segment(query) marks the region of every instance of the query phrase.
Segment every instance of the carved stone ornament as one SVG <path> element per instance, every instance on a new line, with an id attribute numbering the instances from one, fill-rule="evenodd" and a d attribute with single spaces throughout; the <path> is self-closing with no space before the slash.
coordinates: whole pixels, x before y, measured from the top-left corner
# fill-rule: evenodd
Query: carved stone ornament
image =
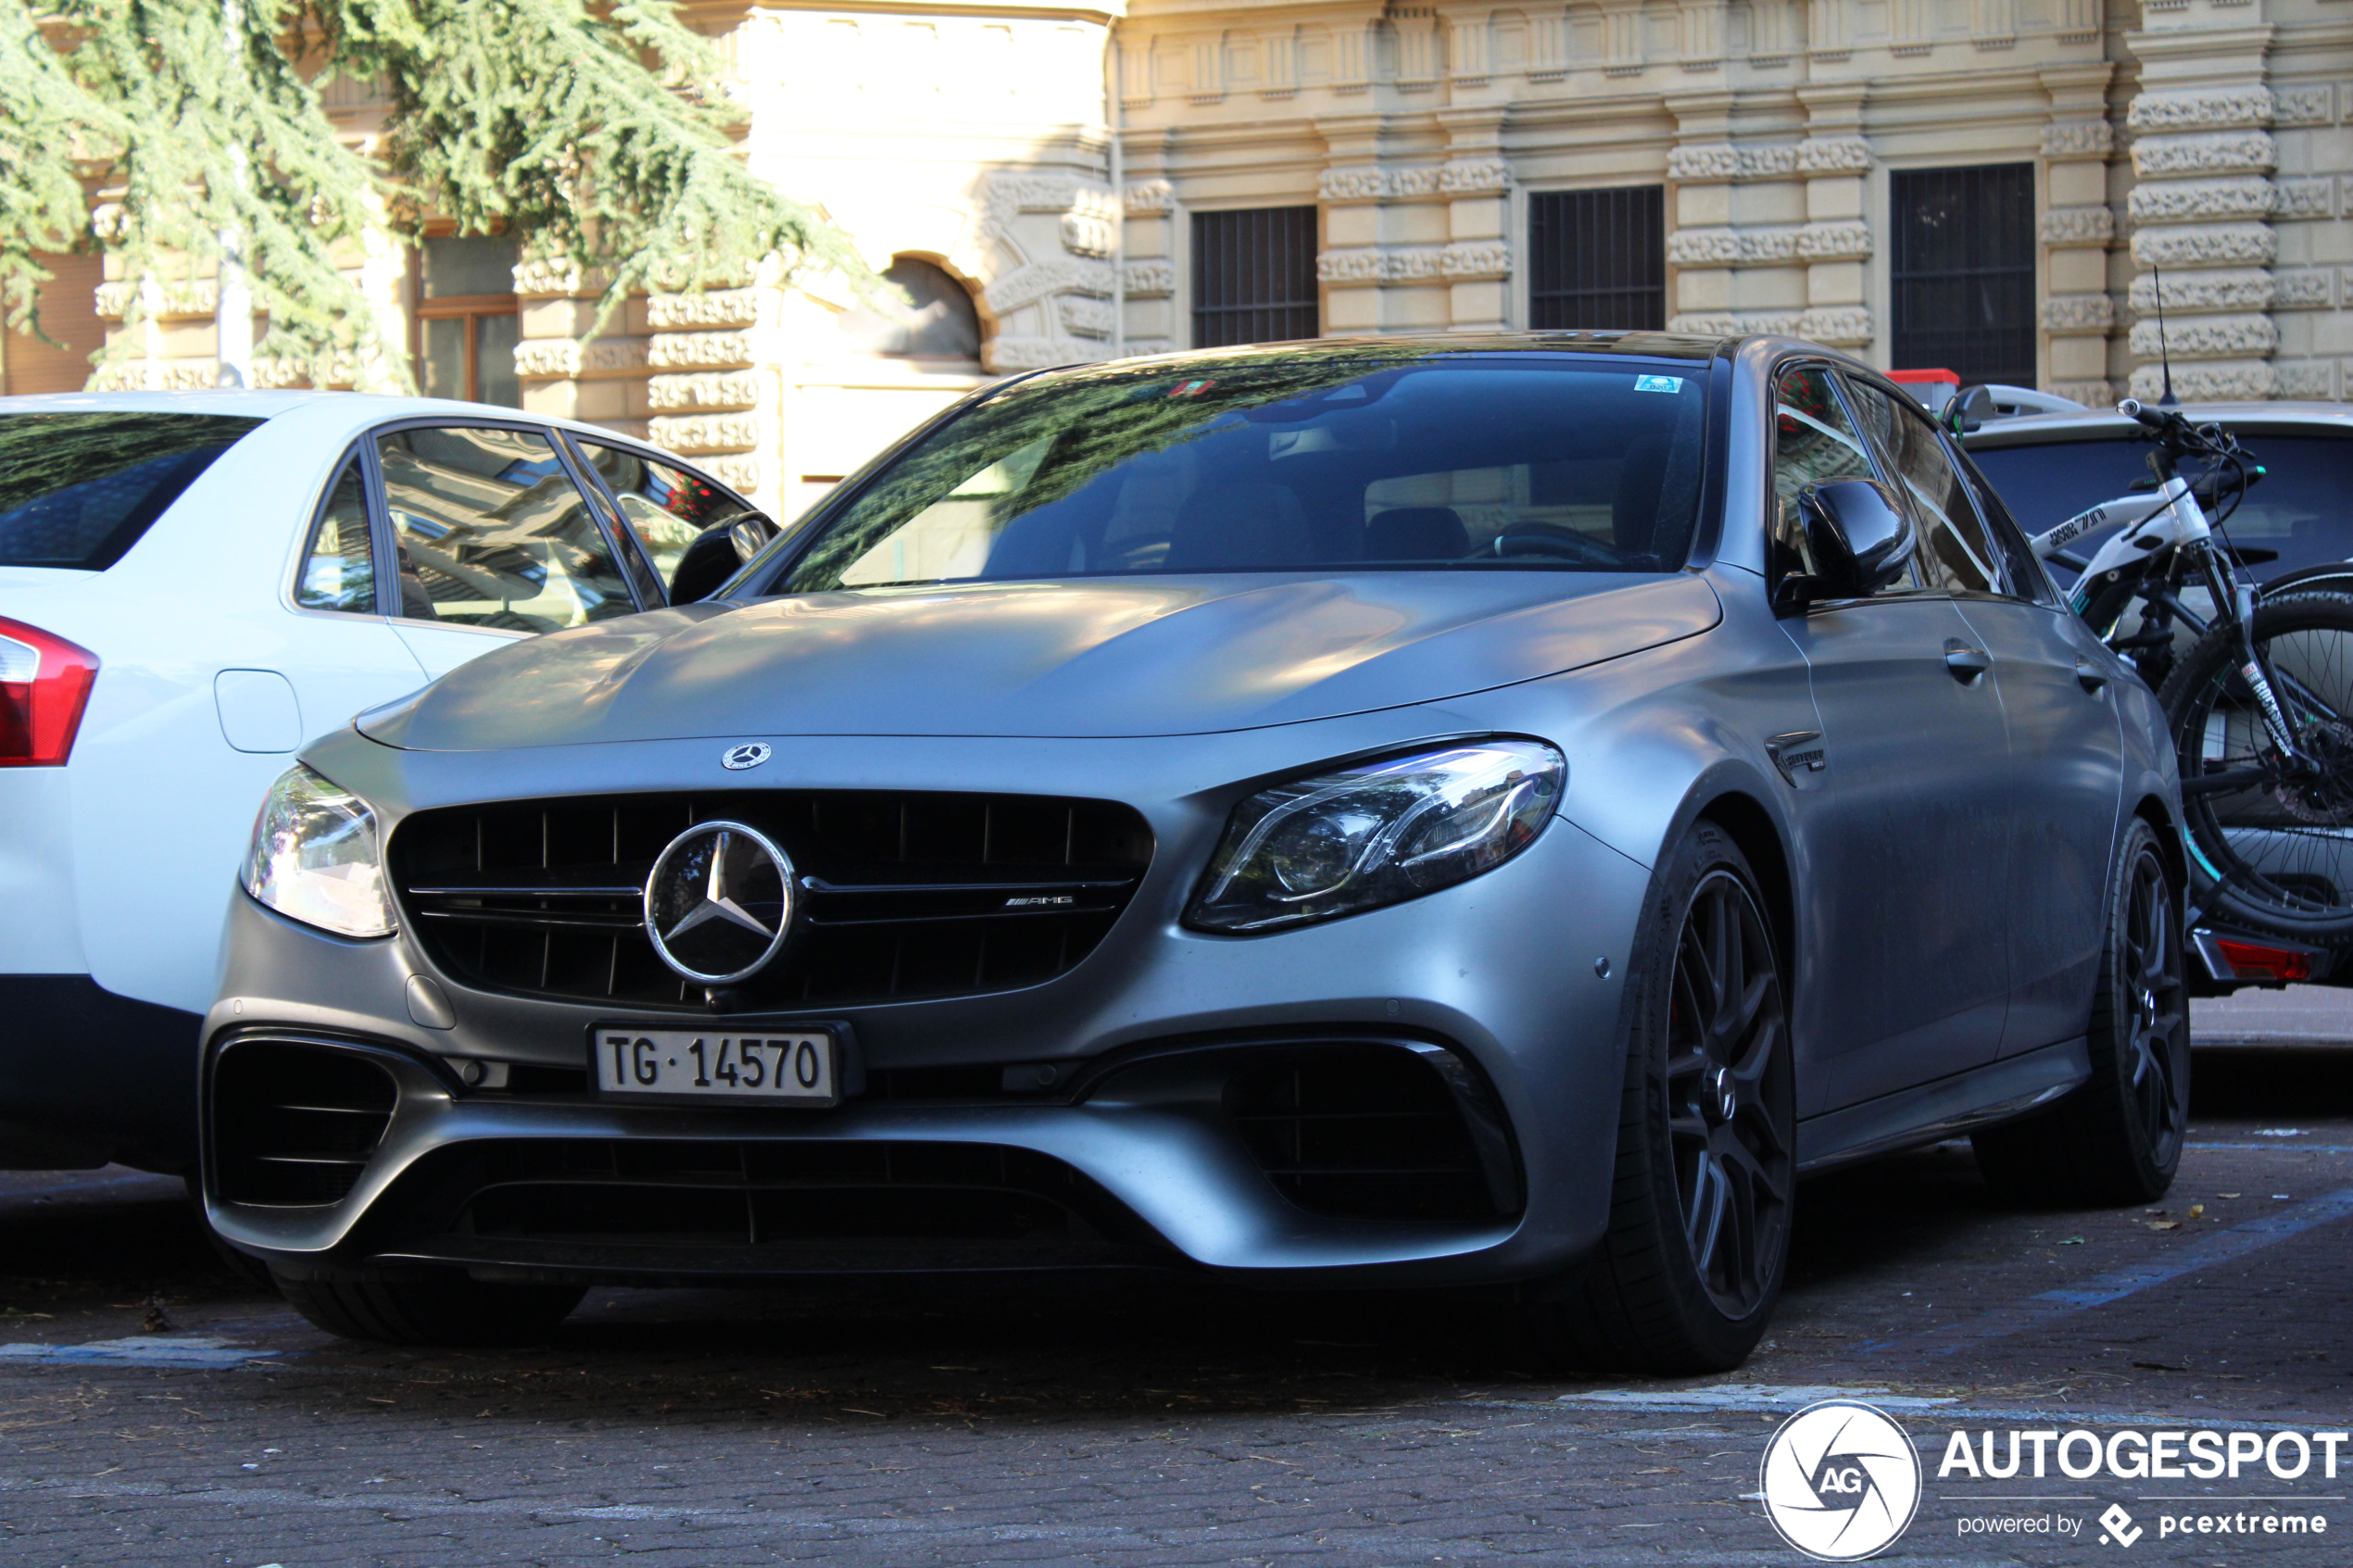
<path id="1" fill-rule="evenodd" d="M 2333 177 L 2316 177 L 2278 181 L 2272 214 L 2278 220 L 2323 220 L 2334 216 L 2336 202 L 2336 180 Z"/>
<path id="2" fill-rule="evenodd" d="M 2325 308 L 2333 304 L 2333 273 L 2330 270 L 2309 269 L 2276 273 L 2273 308 Z"/>
<path id="3" fill-rule="evenodd" d="M 2131 154 L 2136 172 L 2142 179 L 2239 172 L 2268 172 L 2277 166 L 2277 147 L 2272 136 L 2265 131 L 2248 131 L 2145 137 L 2134 144 Z"/>
<path id="4" fill-rule="evenodd" d="M 2188 402 L 2267 400 L 2278 394 L 2278 377 L 2275 366 L 2260 360 L 2235 364 L 2174 365 L 2171 380 L 2176 395 Z M 2142 365 L 2132 373 L 2132 395 L 2145 400 L 2159 396 L 2163 383 L 2158 364 Z"/>
<path id="5" fill-rule="evenodd" d="M 749 453 L 716 457 L 703 462 L 701 466 L 715 478 L 741 493 L 749 494 L 758 490 L 762 481 L 761 462 L 757 455 Z"/>
<path id="6" fill-rule="evenodd" d="M 690 330 L 760 325 L 763 302 L 774 297 L 769 290 L 736 289 L 681 294 L 654 294 L 646 300 L 647 324 L 655 331 Z"/>
<path id="7" fill-rule="evenodd" d="M 2267 314 L 2174 317 L 2169 313 L 2160 342 L 2159 324 L 2153 316 L 2135 322 L 2129 332 L 2129 347 L 2136 357 L 2157 358 L 2164 349 L 2176 358 L 2221 358 L 2268 355 L 2277 348 L 2280 335 L 2276 323 Z"/>
<path id="8" fill-rule="evenodd" d="M 1166 259 L 1146 259 L 1126 263 L 1123 279 L 1124 292 L 1128 298 L 1149 298 L 1171 295 L 1175 293 L 1176 278 L 1174 262 Z"/>
<path id="9" fill-rule="evenodd" d="M 511 270 L 513 292 L 521 297 L 561 297 L 592 296 L 602 292 L 605 285 L 601 277 L 593 279 L 570 258 L 554 257 L 525 260 L 516 264 Z"/>
<path id="10" fill-rule="evenodd" d="M 2280 126 L 2326 124 L 2334 119 L 2332 88 L 2327 83 L 2274 88 L 2275 111 L 2273 123 Z"/>
<path id="11" fill-rule="evenodd" d="M 2148 182 L 2134 187 L 2129 201 L 2129 210 L 2135 223 L 2176 222 L 2242 217 L 2266 217 L 2273 212 L 2278 194 L 2273 182 L 2259 176 L 2240 176 L 2220 180 Z"/>
<path id="12" fill-rule="evenodd" d="M 2134 259 L 2144 267 L 2193 267 L 2251 263 L 2268 265 L 2275 259 L 2278 246 L 2277 236 L 2268 225 L 2257 223 L 2222 223 L 2204 225 L 2171 226 L 2141 230 L 2133 235 L 2131 249 Z"/>
<path id="13" fill-rule="evenodd" d="M 1511 188 L 1509 167 L 1500 159 L 1466 159 L 1436 167 L 1425 166 L 1400 168 L 1355 167 L 1325 170 L 1319 179 L 1318 193 L 1323 203 L 1339 205 L 1382 201 L 1447 199 L 1466 195 L 1501 194 Z"/>
<path id="14" fill-rule="evenodd" d="M 526 339 L 514 349 L 518 375 L 525 380 L 571 379 L 603 375 L 624 375 L 643 369 L 650 362 L 649 339 L 642 337 L 603 337 L 591 340 L 585 347 L 572 338 Z"/>
<path id="15" fill-rule="evenodd" d="M 2207 310 L 2263 310 L 2271 307 L 2276 296 L 2276 280 L 2271 272 L 2249 268 L 2171 272 L 2163 278 L 2163 307 L 2168 312 Z M 2155 278 L 2145 273 L 2131 282 L 2127 300 L 2135 314 L 2153 317 L 2158 306 L 2158 293 Z"/>
<path id="16" fill-rule="evenodd" d="M 1872 341 L 1875 332 L 1872 314 L 1867 307 L 1856 306 L 1810 307 L 1801 314 L 1796 325 L 1796 335 L 1827 345 L 1866 345 Z"/>
<path id="17" fill-rule="evenodd" d="M 1060 236 L 1063 249 L 1071 254 L 1099 258 L 1108 257 L 1117 245 L 1116 226 L 1110 220 L 1091 215 L 1075 212 L 1063 215 L 1060 220 Z"/>
<path id="18" fill-rule="evenodd" d="M 159 284 L 148 291 L 148 318 L 155 320 L 209 318 L 216 313 L 218 293 L 216 281 L 200 279 Z M 95 313 L 102 318 L 122 319 L 140 292 L 140 284 L 126 281 L 112 281 L 99 283 L 94 292 Z"/>
<path id="19" fill-rule="evenodd" d="M 1466 281 L 1508 277 L 1512 260 L 1510 245 L 1503 240 L 1453 242 L 1447 245 L 1344 249 L 1326 252 L 1317 257 L 1318 280 L 1340 286 Z"/>
<path id="20" fill-rule="evenodd" d="M 1057 298 L 1058 315 L 1063 330 L 1073 335 L 1101 339 L 1112 337 L 1114 329 L 1114 313 L 1112 305 L 1107 301 L 1083 295 L 1064 295 Z"/>
<path id="21" fill-rule="evenodd" d="M 647 385 L 649 407 L 658 411 L 750 408 L 761 404 L 766 378 L 754 371 L 705 371 L 650 376 Z"/>
<path id="22" fill-rule="evenodd" d="M 1074 293 L 1109 298 L 1114 291 L 1114 275 L 1110 264 L 1069 256 L 1025 264 L 993 281 L 985 291 L 985 299 L 992 313 L 1000 317 L 1051 294 Z"/>
<path id="23" fill-rule="evenodd" d="M 1153 179 L 1128 183 L 1124 194 L 1124 205 L 1126 212 L 1130 217 L 1172 212 L 1176 205 L 1173 182 L 1164 179 Z"/>
<path id="24" fill-rule="evenodd" d="M 1874 241 L 1869 225 L 1861 220 L 1838 220 L 1783 226 L 1748 228 L 1707 227 L 1680 230 L 1668 239 L 1668 259 L 1684 266 L 1733 266 L 1782 261 L 1860 258 L 1871 255 Z"/>
<path id="25" fill-rule="evenodd" d="M 1669 157 L 1669 179 L 1690 182 L 1735 182 L 1817 174 L 1865 172 L 1871 167 L 1869 144 L 1862 137 L 1828 137 L 1790 144 L 1736 144 L 1726 142 L 1692 144 L 1671 150 Z"/>
<path id="26" fill-rule="evenodd" d="M 2300 361 L 2281 365 L 2277 368 L 2278 395 L 2284 398 L 2309 400 L 2334 400 L 2334 370 L 2327 361 Z"/>
<path id="27" fill-rule="evenodd" d="M 761 445 L 774 421 L 751 412 L 656 417 L 648 421 L 648 440 L 683 454 L 753 450 Z"/>
<path id="28" fill-rule="evenodd" d="M 2044 244 L 2057 245 L 2105 245 L 2113 239 L 2115 227 L 2112 210 L 2105 206 L 2056 207 L 2045 212 L 2040 223 L 2040 238 Z"/>
<path id="29" fill-rule="evenodd" d="M 2209 130 L 2246 126 L 2268 126 L 2275 119 L 2276 105 L 2271 90 L 2261 86 L 2145 92 L 2134 97 L 2127 115 L 2127 127 L 2136 132 Z"/>
<path id="30" fill-rule="evenodd" d="M 1001 373 L 1016 370 L 1042 369 L 1078 362 L 1088 357 L 1062 340 L 1036 335 L 1000 334 L 990 339 L 984 348 L 991 370 Z"/>
<path id="31" fill-rule="evenodd" d="M 1730 336 L 1756 333 L 1795 336 L 1801 334 L 1803 312 L 1680 312 L 1670 319 L 1667 329 L 1672 332 L 1708 336 Z"/>
<path id="32" fill-rule="evenodd" d="M 2049 389 L 2057 395 L 2067 397 L 2094 408 L 2106 408 L 2116 401 L 2113 383 L 2104 379 L 2097 380 L 2055 381 L 2049 384 Z"/>
<path id="33" fill-rule="evenodd" d="M 757 334 L 748 330 L 725 332 L 676 332 L 661 334 L 649 341 L 643 362 L 655 369 L 727 368 L 755 364 L 761 356 Z"/>
<path id="34" fill-rule="evenodd" d="M 2104 334 L 2112 329 L 2115 321 L 2113 298 L 2105 294 L 2059 295 L 2047 300 L 2042 308 L 2041 322 L 2044 329 L 2056 334 Z"/>
<path id="35" fill-rule="evenodd" d="M 2058 159 L 2105 157 L 2112 152 L 2114 144 L 2113 128 L 2105 119 L 2056 121 L 2046 126 L 2042 133 L 2041 151 L 2045 157 Z"/>

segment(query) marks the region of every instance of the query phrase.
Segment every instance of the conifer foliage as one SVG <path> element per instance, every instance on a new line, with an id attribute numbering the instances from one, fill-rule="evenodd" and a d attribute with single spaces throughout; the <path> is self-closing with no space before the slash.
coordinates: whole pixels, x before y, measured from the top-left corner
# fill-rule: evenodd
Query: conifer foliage
<path id="1" fill-rule="evenodd" d="M 270 330 L 257 352 L 308 364 L 315 381 L 355 355 L 374 379 L 406 384 L 405 357 L 384 352 L 369 302 L 335 265 L 371 234 L 406 241 L 433 220 L 454 220 L 459 232 L 512 233 L 527 257 L 561 257 L 605 283 L 597 325 L 636 287 L 685 288 L 734 281 L 772 254 L 788 269 L 836 269 L 864 287 L 874 279 L 847 239 L 747 167 L 729 132 L 743 119 L 724 92 L 724 62 L 666 0 L 0 0 L 0 298 L 12 326 L 30 325 L 40 253 L 94 240 L 120 257 L 123 278 L 156 280 L 128 305 L 133 324 L 230 235 L 241 242 Z M 373 84 L 389 101 L 383 131 L 371 147 L 339 142 L 318 95 L 336 77 Z M 84 184 L 122 193 L 87 222 Z"/>

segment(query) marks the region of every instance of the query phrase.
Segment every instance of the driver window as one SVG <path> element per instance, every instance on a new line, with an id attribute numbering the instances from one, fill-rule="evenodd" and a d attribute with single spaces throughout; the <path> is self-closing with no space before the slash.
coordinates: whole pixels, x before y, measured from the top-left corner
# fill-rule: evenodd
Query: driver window
<path id="1" fill-rule="evenodd" d="M 1806 485 L 1878 478 L 1863 438 L 1835 391 L 1828 370 L 1822 367 L 1797 367 L 1784 372 L 1776 386 L 1775 451 L 1773 468 L 1774 516 L 1769 520 L 1778 571 L 1811 571 L 1816 569 L 1799 514 L 1798 497 Z M 1916 570 L 1908 567 L 1906 577 L 1882 593 L 1919 587 Z"/>
<path id="2" fill-rule="evenodd" d="M 544 633 L 635 611 L 635 604 L 592 512 L 546 437 L 535 432 L 490 427 L 403 429 L 378 435 L 379 461 L 397 548 L 401 617 Z"/>
<path id="3" fill-rule="evenodd" d="M 744 515 L 748 508 L 732 495 L 703 476 L 630 450 L 576 437 L 581 451 L 610 489 L 628 524 L 645 546 L 665 588 L 673 584 L 680 559 L 705 530 Z"/>
<path id="4" fill-rule="evenodd" d="M 1946 592 L 2007 593 L 1994 546 L 1986 533 L 1959 475 L 1929 420 L 1906 400 L 1892 397 L 1880 388 L 1849 381 L 1846 384 L 1866 429 L 1887 458 L 1890 470 L 1910 506 L 1920 532 L 1919 565 L 1931 586 Z"/>

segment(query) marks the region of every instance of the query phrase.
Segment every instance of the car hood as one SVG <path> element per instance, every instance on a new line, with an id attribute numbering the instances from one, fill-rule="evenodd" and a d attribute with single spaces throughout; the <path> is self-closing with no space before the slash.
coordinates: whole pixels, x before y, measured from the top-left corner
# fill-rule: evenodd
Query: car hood
<path id="1" fill-rule="evenodd" d="M 823 734 L 1101 737 L 1202 734 L 1292 722 L 1435 700 L 1554 673 L 1705 632 L 1721 618 L 1716 595 L 1699 576 L 1491 572 L 1387 572 L 1342 579 L 1227 576 L 857 590 L 661 610 L 514 644 L 472 659 L 406 702 L 360 717 L 361 732 L 387 745 L 421 750 L 468 750 L 636 740 Z"/>

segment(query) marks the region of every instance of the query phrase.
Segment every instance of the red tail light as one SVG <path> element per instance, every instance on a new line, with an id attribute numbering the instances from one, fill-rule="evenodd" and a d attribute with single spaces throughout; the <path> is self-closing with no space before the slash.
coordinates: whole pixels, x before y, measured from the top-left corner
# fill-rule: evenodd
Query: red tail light
<path id="1" fill-rule="evenodd" d="M 60 766 L 68 760 L 100 662 L 97 657 L 78 646 L 20 622 L 0 618 L 0 767 Z"/>
<path id="2" fill-rule="evenodd" d="M 2229 938 L 2217 938 L 2217 944 L 2226 960 L 2240 976 L 2284 982 L 2303 982 L 2311 978 L 2312 963 L 2309 954 L 2283 949 Z"/>

